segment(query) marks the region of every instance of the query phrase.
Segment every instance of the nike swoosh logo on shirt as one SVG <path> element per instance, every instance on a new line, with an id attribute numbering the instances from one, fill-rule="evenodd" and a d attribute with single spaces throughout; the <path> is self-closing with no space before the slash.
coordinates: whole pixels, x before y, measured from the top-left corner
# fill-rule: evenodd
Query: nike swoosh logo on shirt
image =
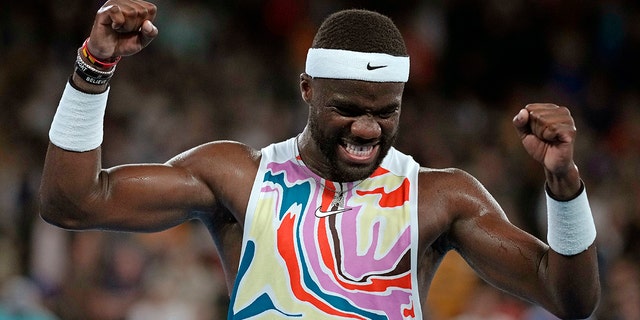
<path id="1" fill-rule="evenodd" d="M 315 216 L 319 218 L 327 217 L 333 215 L 338 214 L 352 210 L 352 208 L 346 208 L 334 210 L 323 211 L 322 212 L 321 207 L 318 207 L 315 212 Z"/>

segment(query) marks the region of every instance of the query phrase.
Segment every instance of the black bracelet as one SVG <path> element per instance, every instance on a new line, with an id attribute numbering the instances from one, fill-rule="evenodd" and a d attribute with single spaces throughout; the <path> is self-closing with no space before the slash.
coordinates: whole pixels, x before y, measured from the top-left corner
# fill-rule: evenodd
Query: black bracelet
<path id="1" fill-rule="evenodd" d="M 78 53 L 75 65 L 75 73 L 86 82 L 96 85 L 102 85 L 107 84 L 112 77 L 115 71 L 115 65 L 111 70 L 107 71 L 98 70 L 87 63 L 83 60 L 80 54 L 80 50 Z"/>
<path id="2" fill-rule="evenodd" d="M 76 74 L 85 81 L 92 84 L 97 85 L 102 85 L 106 84 L 110 81 L 111 77 L 102 78 L 100 77 L 95 77 L 92 75 L 88 74 L 80 68 L 81 67 L 76 66 L 75 71 Z"/>

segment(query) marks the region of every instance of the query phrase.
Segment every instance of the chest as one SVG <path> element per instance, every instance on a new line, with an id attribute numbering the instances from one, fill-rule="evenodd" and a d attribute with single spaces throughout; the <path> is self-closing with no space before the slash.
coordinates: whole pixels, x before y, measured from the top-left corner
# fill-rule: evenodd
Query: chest
<path id="1" fill-rule="evenodd" d="M 285 164 L 273 165 L 257 179 L 249 202 L 244 228 L 243 246 L 232 301 L 234 312 L 264 312 L 255 308 L 255 296 L 272 301 L 278 312 L 295 314 L 339 316 L 343 313 L 368 312 L 367 318 L 375 314 L 385 314 L 400 318 L 405 314 L 414 314 L 419 303 L 416 285 L 414 254 L 417 250 L 416 205 L 417 198 L 408 178 L 383 171 L 364 181 L 340 184 L 318 179 Z"/>

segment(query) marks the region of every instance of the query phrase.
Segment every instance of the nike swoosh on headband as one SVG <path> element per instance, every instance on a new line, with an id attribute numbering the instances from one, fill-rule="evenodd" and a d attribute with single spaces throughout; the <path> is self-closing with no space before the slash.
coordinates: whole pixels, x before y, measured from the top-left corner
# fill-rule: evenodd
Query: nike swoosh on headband
<path id="1" fill-rule="evenodd" d="M 374 70 L 387 67 L 387 65 L 373 66 L 369 65 L 371 64 L 369 62 L 367 65 L 367 70 Z"/>
<path id="2" fill-rule="evenodd" d="M 360 80 L 374 82 L 407 82 L 409 76 L 410 66 L 410 60 L 408 56 L 395 56 L 383 53 L 350 51 L 349 50 L 314 48 L 310 48 L 307 54 L 307 59 L 305 65 L 305 71 L 310 77 L 318 78 Z"/>
<path id="3" fill-rule="evenodd" d="M 319 218 L 327 217 L 333 215 L 338 214 L 352 210 L 352 208 L 346 208 L 334 210 L 323 211 L 322 212 L 321 207 L 318 207 L 315 212 L 315 216 Z"/>

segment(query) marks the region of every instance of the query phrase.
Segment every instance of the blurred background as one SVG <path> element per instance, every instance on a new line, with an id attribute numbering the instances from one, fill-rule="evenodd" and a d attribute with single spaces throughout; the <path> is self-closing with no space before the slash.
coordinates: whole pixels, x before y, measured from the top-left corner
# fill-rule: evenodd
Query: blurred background
<path id="1" fill-rule="evenodd" d="M 142 53 L 122 60 L 115 75 L 105 121 L 104 166 L 141 162 L 163 162 L 180 152 L 210 140 L 234 139 L 259 148 L 299 133 L 305 123 L 307 110 L 299 95 L 298 83 L 306 53 L 318 24 L 331 12 L 346 8 L 368 8 L 391 16 L 402 31 L 411 55 L 411 73 L 404 98 L 401 133 L 396 148 L 413 155 L 424 167 L 459 167 L 476 176 L 499 201 L 513 223 L 544 240 L 546 233 L 543 199 L 543 171 L 525 154 L 511 124 L 512 117 L 528 102 L 551 102 L 569 107 L 578 126 L 577 161 L 588 190 L 598 230 L 603 296 L 594 319 L 640 320 L 640 63 L 640 3 L 635 1 L 521 0 L 434 1 L 246 0 L 235 1 L 159 0 L 157 22 L 161 35 Z M 0 319 L 225 319 L 228 297 L 216 252 L 208 233 L 195 221 L 160 233 L 140 234 L 65 231 L 46 224 L 39 218 L 37 196 L 50 123 L 66 80 L 71 73 L 77 49 L 88 35 L 95 13 L 102 2 L 79 0 L 3 1 L 0 5 Z M 546 312 L 484 284 L 454 252 L 445 257 L 427 300 L 431 319 L 555 319 Z"/>

